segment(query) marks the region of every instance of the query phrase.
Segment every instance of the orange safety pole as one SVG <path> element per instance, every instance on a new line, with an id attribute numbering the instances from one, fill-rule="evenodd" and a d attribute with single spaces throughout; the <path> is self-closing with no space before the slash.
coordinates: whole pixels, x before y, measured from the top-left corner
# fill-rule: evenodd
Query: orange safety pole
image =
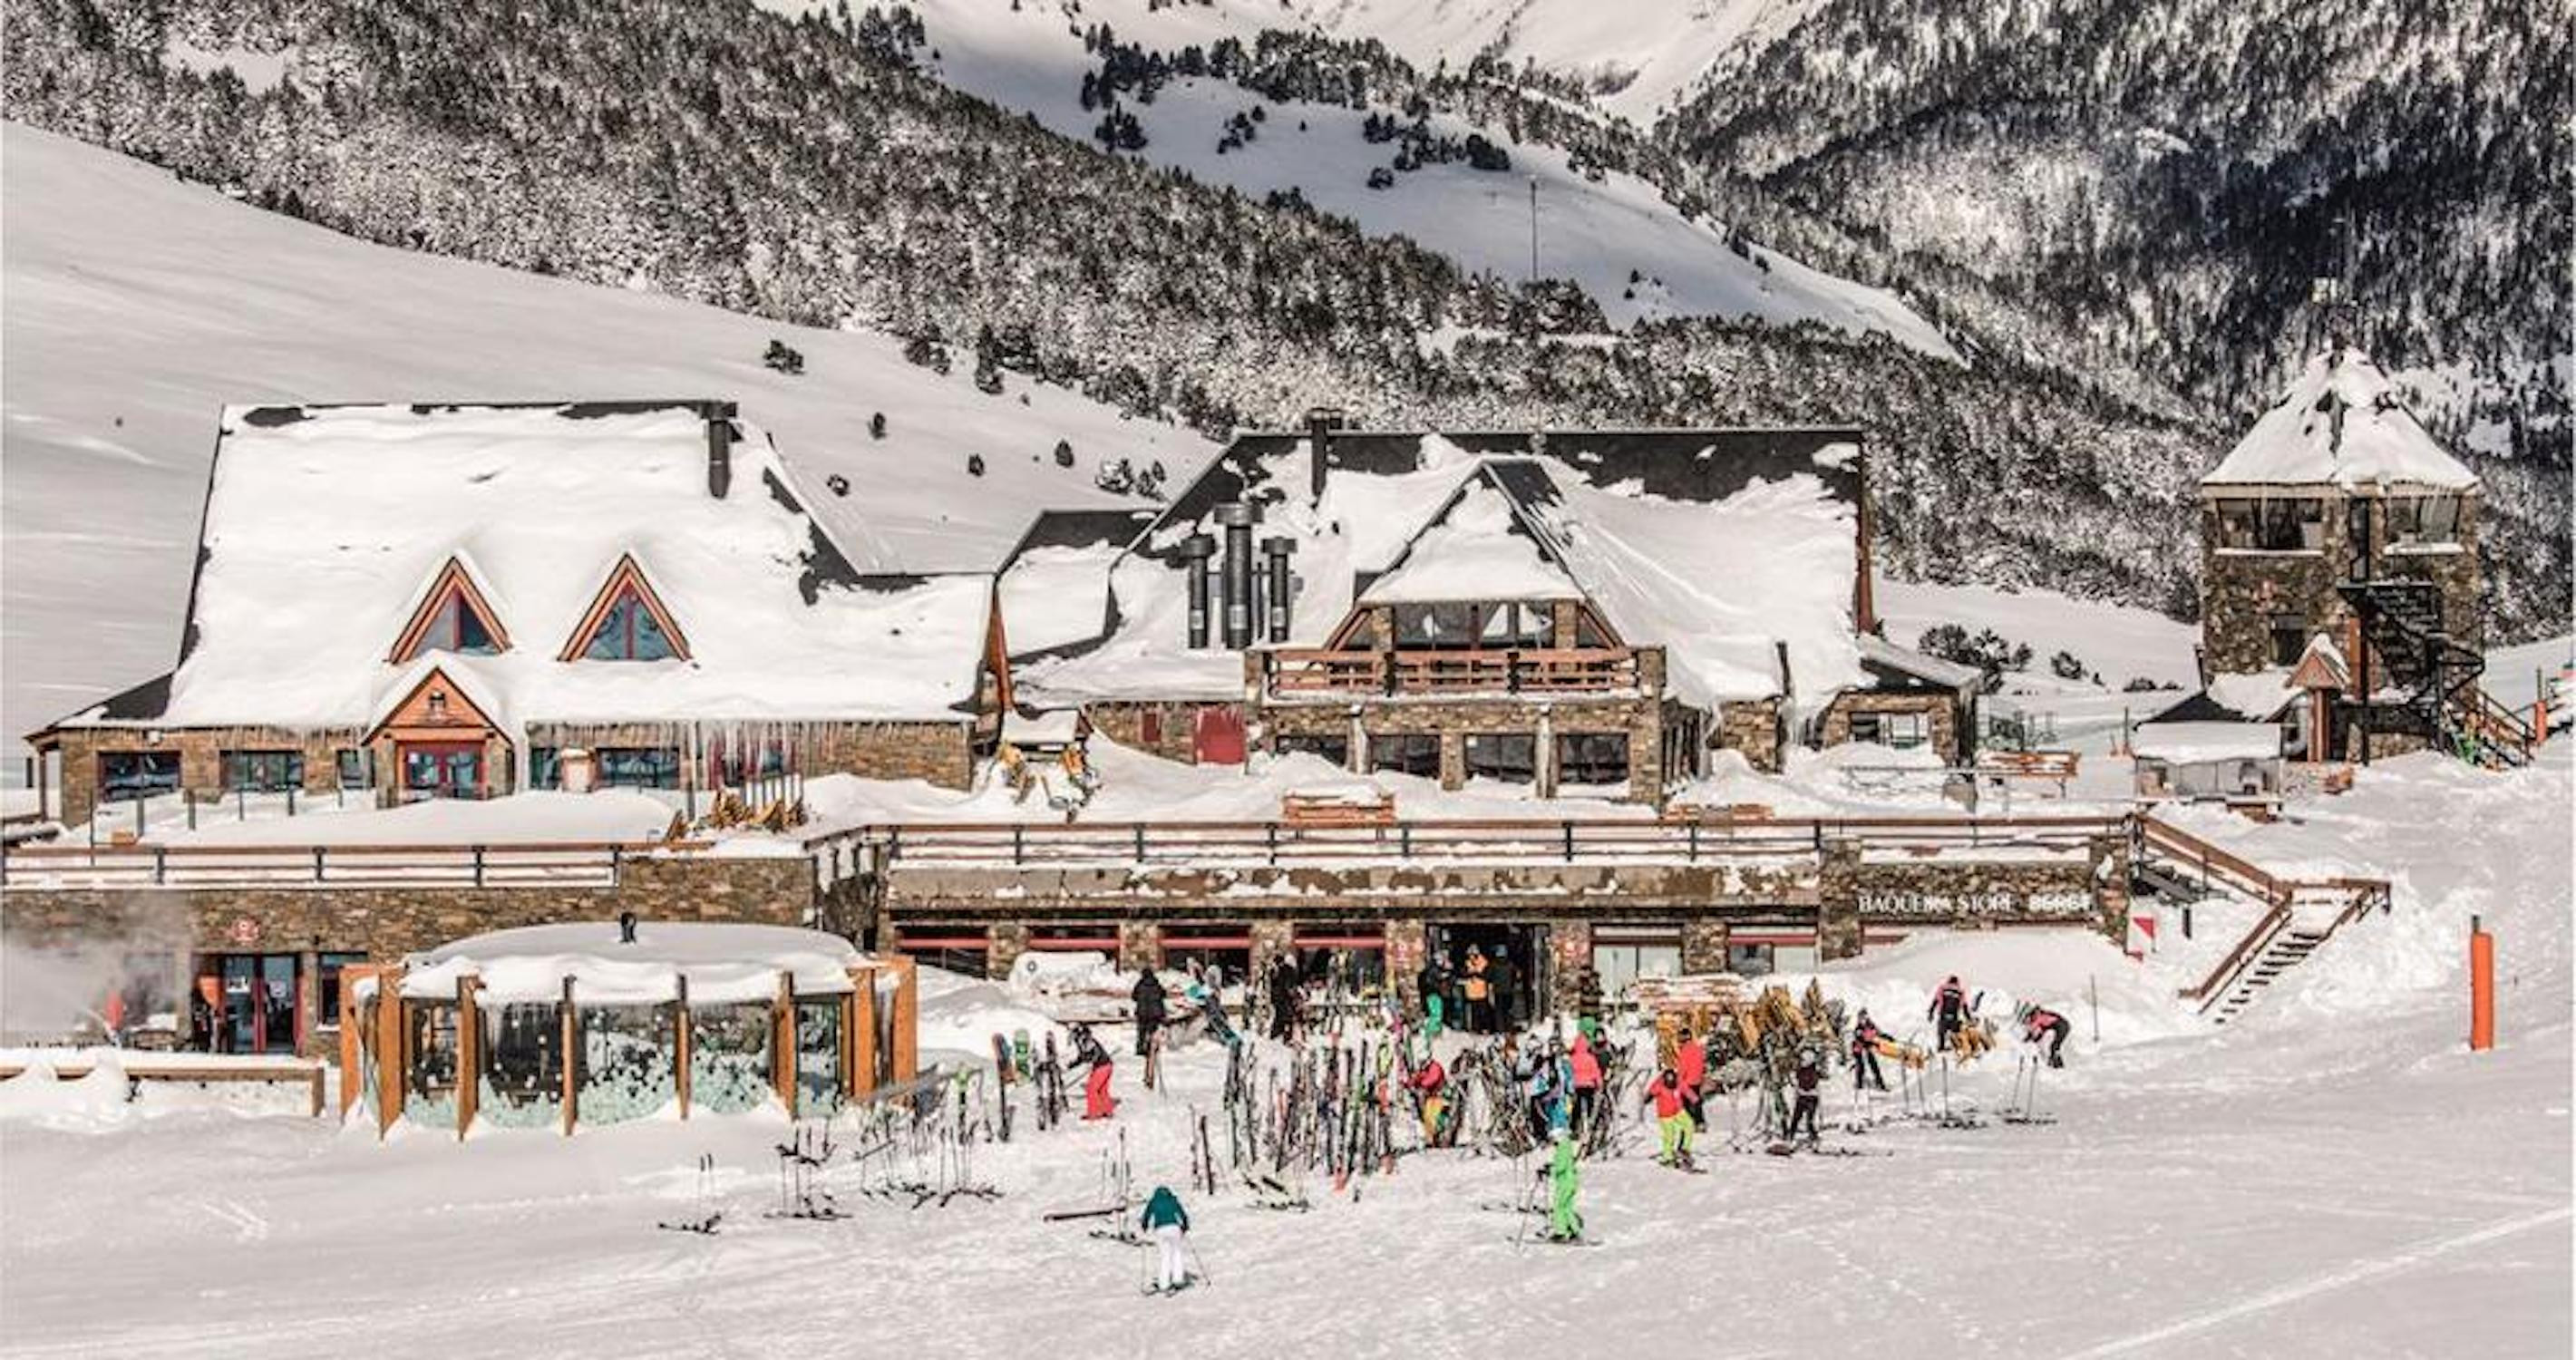
<path id="1" fill-rule="evenodd" d="M 2479 917 L 2473 915 L 2470 938 L 2471 1017 L 2470 1044 L 2471 1051 L 2486 1051 L 2494 1046 L 2494 937 L 2483 929 Z"/>

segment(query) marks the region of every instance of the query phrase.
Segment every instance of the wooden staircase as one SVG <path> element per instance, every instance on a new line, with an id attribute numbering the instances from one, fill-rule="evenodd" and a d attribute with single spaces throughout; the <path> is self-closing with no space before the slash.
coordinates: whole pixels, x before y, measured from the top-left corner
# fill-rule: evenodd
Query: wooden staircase
<path id="1" fill-rule="evenodd" d="M 2222 892 L 2268 906 L 2263 916 L 2198 985 L 2180 990 L 2179 996 L 2221 1025 L 2241 1015 L 2277 980 L 2307 960 L 2340 929 L 2376 911 L 2384 914 L 2391 906 L 2390 886 L 2382 879 L 2285 879 L 2209 842 L 2151 816 L 2139 816 L 2134 874 L 2149 888 L 2163 892 L 2176 884 L 2205 896 Z"/>

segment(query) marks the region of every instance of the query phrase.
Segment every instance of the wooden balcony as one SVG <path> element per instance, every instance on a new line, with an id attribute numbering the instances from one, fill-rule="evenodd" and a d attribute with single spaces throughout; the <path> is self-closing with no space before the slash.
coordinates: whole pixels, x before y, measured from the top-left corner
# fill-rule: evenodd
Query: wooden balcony
<path id="1" fill-rule="evenodd" d="M 1397 696 L 1538 695 L 1627 693 L 1646 687 L 1650 670 L 1659 684 L 1660 668 L 1640 664 L 1645 648 L 1532 648 L 1522 649 L 1339 651 L 1320 649 L 1278 649 L 1259 653 L 1263 697 L 1278 701 Z"/>

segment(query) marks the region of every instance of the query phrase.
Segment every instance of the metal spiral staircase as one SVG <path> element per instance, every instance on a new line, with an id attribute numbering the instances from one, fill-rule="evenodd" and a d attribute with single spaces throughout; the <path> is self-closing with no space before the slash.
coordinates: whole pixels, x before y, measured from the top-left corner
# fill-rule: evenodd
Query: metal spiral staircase
<path id="1" fill-rule="evenodd" d="M 2367 648 L 2377 660 L 2380 671 L 2367 679 L 2369 691 L 2350 700 L 2372 732 L 2414 735 L 2489 769 L 2527 765 L 2537 738 L 2526 718 L 2497 702 L 2478 682 L 2486 666 L 2482 654 L 2451 639 L 2442 626 L 2440 592 L 2432 582 L 2412 579 L 2369 579 L 2343 582 L 2337 588 L 2358 618 Z"/>

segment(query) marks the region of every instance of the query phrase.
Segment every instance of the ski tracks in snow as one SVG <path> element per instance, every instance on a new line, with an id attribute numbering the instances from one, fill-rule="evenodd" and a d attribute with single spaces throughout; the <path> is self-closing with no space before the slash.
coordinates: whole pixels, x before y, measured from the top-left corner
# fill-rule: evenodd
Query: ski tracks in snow
<path id="1" fill-rule="evenodd" d="M 2061 1360 L 2095 1360 L 2136 1352 L 2320 1295 L 2417 1267 L 2449 1253 L 2554 1224 L 2564 1224 L 2576 1215 L 2576 1210 L 2562 1205 L 2533 1213 L 2495 1221 L 2463 1233 L 2434 1240 L 2272 1288 L 2221 1307 L 2193 1314 L 2161 1327 L 2109 1341 L 2067 1355 Z"/>

